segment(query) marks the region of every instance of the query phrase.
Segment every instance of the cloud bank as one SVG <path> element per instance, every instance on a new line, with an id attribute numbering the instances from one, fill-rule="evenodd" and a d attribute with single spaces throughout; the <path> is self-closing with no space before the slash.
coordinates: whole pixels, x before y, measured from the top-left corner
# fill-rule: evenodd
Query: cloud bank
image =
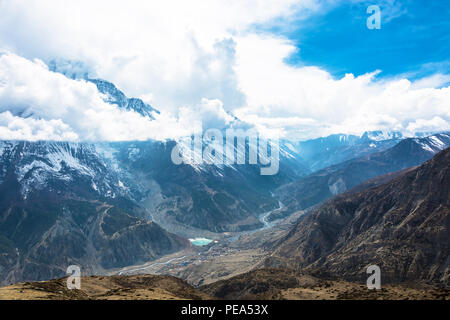
<path id="1" fill-rule="evenodd" d="M 255 31 L 254 24 L 270 25 L 283 20 L 286 24 L 293 17 L 305 19 L 326 10 L 330 2 L 316 0 L 256 1 L 105 1 L 0 0 L 0 48 L 6 51 L 0 57 L 0 139 L 113 140 L 169 139 L 186 134 L 194 121 L 203 121 L 204 125 L 217 127 L 229 125 L 233 120 L 230 113 L 264 131 L 277 131 L 282 137 L 304 139 L 340 132 L 357 134 L 367 130 L 397 130 L 409 134 L 419 131 L 450 130 L 450 120 L 448 75 L 438 74 L 412 82 L 403 77 L 380 80 L 376 77 L 379 71 L 355 77 L 351 73 L 340 79 L 333 78 L 327 71 L 317 67 L 297 67 L 286 64 L 284 60 L 298 49 L 289 39 Z M 74 74 L 79 77 L 85 73 L 113 82 L 129 96 L 140 97 L 162 111 L 154 122 L 133 112 L 125 112 L 105 103 L 93 84 L 69 78 Z M 54 61 L 67 76 L 49 71 L 47 65 Z"/>
<path id="2" fill-rule="evenodd" d="M 333 133 L 351 133 L 356 134 L 369 130 L 399 130 L 410 136 L 418 131 L 450 130 L 450 87 L 441 87 L 442 84 L 448 82 L 448 76 L 438 74 L 412 82 L 406 79 L 397 79 L 377 80 L 378 71 L 356 77 L 350 73 L 339 79 L 334 79 L 328 72 L 316 67 L 304 67 L 296 68 L 285 64 L 284 59 L 297 49 L 288 41 L 275 38 L 263 38 L 251 35 L 239 43 L 245 48 L 239 49 L 237 72 L 240 76 L 241 89 L 246 93 L 247 105 L 234 111 L 239 118 L 248 119 L 255 124 L 275 126 L 290 136 L 298 133 L 302 137 L 322 136 Z M 262 49 L 267 46 L 279 49 L 268 52 Z M 249 54 L 250 50 L 260 51 L 259 55 Z"/>
<path id="3" fill-rule="evenodd" d="M 94 141 L 154 140 L 175 139 L 190 133 L 190 119 L 180 119 L 163 114 L 159 116 L 155 114 L 156 120 L 152 120 L 133 111 L 121 110 L 116 106 L 104 102 L 103 97 L 94 84 L 83 80 L 73 80 L 59 73 L 51 72 L 43 62 L 39 60 L 31 61 L 11 53 L 1 53 L 0 58 L 0 139 L 29 140 Z M 209 107 L 210 113 L 217 113 L 220 117 L 224 112 L 221 105 L 213 104 Z M 203 103 L 208 104 L 206 99 Z"/>

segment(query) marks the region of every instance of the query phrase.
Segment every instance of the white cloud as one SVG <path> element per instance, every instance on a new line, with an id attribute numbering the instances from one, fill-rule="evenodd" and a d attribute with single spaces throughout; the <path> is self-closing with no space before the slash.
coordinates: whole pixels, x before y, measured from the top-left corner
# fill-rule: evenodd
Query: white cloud
<path id="1" fill-rule="evenodd" d="M 244 38 L 239 39 L 237 49 L 237 65 L 236 70 L 242 91 L 246 93 L 247 105 L 235 111 L 237 116 L 244 119 L 252 119 L 253 124 L 277 126 L 288 137 L 309 138 L 340 132 L 358 134 L 368 130 L 399 130 L 411 135 L 411 123 L 426 121 L 438 117 L 442 119 L 441 126 L 435 126 L 436 130 L 449 130 L 450 114 L 450 87 L 434 88 L 441 85 L 447 80 L 447 76 L 435 76 L 411 83 L 408 79 L 389 79 L 381 81 L 376 79 L 377 71 L 357 77 L 349 74 L 340 79 L 334 79 L 327 71 L 314 67 L 293 67 L 282 62 L 297 48 L 287 40 L 268 36 L 250 35 Z"/>
<path id="2" fill-rule="evenodd" d="M 96 75 L 116 84 L 131 96 L 153 95 L 155 104 L 166 110 L 175 111 L 180 105 L 200 103 L 202 98 L 221 99 L 226 105 L 243 103 L 242 95 L 237 88 L 233 71 L 233 42 L 229 40 L 232 35 L 244 31 L 252 24 L 292 13 L 292 7 L 315 7 L 315 0 L 259 0 L 255 1 L 235 0 L 203 1 L 199 0 L 187 1 L 132 1 L 101 0 L 93 1 L 14 0 L 0 2 L 0 44 L 7 49 L 28 58 L 38 57 L 46 61 L 56 58 L 61 58 L 84 61 Z"/>
<path id="3" fill-rule="evenodd" d="M 156 120 L 152 121 L 148 118 L 143 117 L 136 112 L 120 110 L 116 106 L 105 103 L 94 84 L 81 80 L 72 80 L 61 74 L 49 71 L 44 63 L 38 60 L 33 62 L 11 53 L 2 53 L 0 57 L 0 139 L 41 140 L 87 140 L 91 141 L 106 140 L 113 141 L 175 138 L 188 133 L 186 126 L 180 125 L 177 119 L 165 114 L 157 116 Z"/>
<path id="4" fill-rule="evenodd" d="M 326 71 L 316 67 L 293 67 L 284 63 L 285 58 L 298 49 L 289 40 L 272 35 L 253 32 L 252 25 L 256 23 L 269 24 L 273 21 L 324 10 L 332 2 L 315 0 L 153 1 L 105 1 L 0 0 L 0 48 L 6 49 L 35 62 L 8 57 L 10 63 L 18 63 L 18 74 L 12 64 L 5 70 L 0 69 L 0 112 L 12 111 L 12 115 L 3 114 L 4 119 L 17 118 L 19 114 L 32 117 L 23 120 L 28 126 L 27 137 L 40 126 L 53 126 L 55 131 L 40 130 L 50 136 L 77 135 L 78 139 L 138 139 L 171 137 L 182 134 L 196 118 L 215 126 L 225 125 L 230 121 L 225 110 L 231 111 L 243 120 L 252 123 L 260 130 L 273 130 L 287 137 L 302 138 L 315 137 L 337 132 L 358 133 L 367 130 L 384 129 L 408 132 L 425 127 L 432 127 L 436 130 L 450 129 L 449 98 L 448 75 L 435 75 L 412 83 L 405 79 L 376 80 L 375 73 L 355 77 L 350 74 L 341 79 L 335 79 Z M 47 62 L 55 59 L 61 67 L 61 60 L 83 61 L 83 64 L 71 63 L 63 65 L 67 75 L 89 73 L 114 83 L 128 95 L 142 98 L 163 112 L 156 121 L 150 122 L 136 114 L 113 109 L 102 101 L 94 86 L 83 81 L 74 81 L 50 72 L 35 57 Z M 2 137 L 14 136 L 11 131 L 3 131 Z M 4 60 L 1 69 L 8 65 Z M 52 120 L 61 121 L 57 126 Z"/>
<path id="5" fill-rule="evenodd" d="M 234 118 L 224 110 L 222 101 L 215 99 L 214 100 L 202 99 L 202 103 L 193 107 L 185 106 L 180 108 L 178 114 L 178 120 L 188 127 L 192 127 L 194 123 L 195 123 L 205 129 L 210 128 L 222 129 L 226 128 L 233 122 Z"/>
<path id="6" fill-rule="evenodd" d="M 412 87 L 416 89 L 429 88 L 436 88 L 444 86 L 449 84 L 450 82 L 450 75 L 446 74 L 437 73 L 430 76 L 419 79 L 413 82 Z"/>
<path id="7" fill-rule="evenodd" d="M 442 119 L 442 118 L 437 116 L 430 119 L 428 120 L 418 119 L 414 121 L 409 123 L 407 128 L 407 132 L 413 133 L 416 132 L 433 132 L 438 131 L 443 129 L 441 128 L 450 128 L 450 121 Z"/>
<path id="8" fill-rule="evenodd" d="M 73 132 L 68 125 L 59 120 L 49 120 L 17 117 L 13 115 L 8 111 L 0 113 L 0 139 L 17 140 L 53 140 L 72 141 L 80 139 L 77 133 Z"/>

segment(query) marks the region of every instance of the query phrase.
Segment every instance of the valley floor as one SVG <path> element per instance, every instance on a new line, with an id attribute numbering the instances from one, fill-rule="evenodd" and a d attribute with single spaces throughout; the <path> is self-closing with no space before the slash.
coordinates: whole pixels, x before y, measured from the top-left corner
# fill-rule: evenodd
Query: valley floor
<path id="1" fill-rule="evenodd" d="M 264 249 L 264 244 L 279 238 L 283 234 L 290 229 L 299 216 L 306 213 L 303 211 L 299 211 L 284 219 L 279 220 L 261 229 L 247 232 L 220 234 L 215 234 L 213 238 L 220 239 L 216 242 L 204 247 L 193 247 L 161 258 L 141 265 L 131 266 L 118 270 L 114 270 L 108 273 L 108 275 L 125 275 L 146 274 L 169 275 L 186 280 L 190 284 L 194 286 L 205 285 L 219 280 L 223 280 L 255 269 L 270 253 Z"/>

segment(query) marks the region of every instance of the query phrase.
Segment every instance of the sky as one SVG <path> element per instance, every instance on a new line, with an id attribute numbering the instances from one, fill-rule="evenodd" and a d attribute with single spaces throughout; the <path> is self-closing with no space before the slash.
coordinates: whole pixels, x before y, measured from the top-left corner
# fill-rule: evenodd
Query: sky
<path id="1" fill-rule="evenodd" d="M 346 1 L 341 5 L 333 7 L 321 14 L 316 14 L 305 22 L 292 23 L 285 28 L 275 27 L 268 31 L 287 37 L 294 42 L 299 51 L 287 59 L 288 64 L 302 66 L 308 65 L 319 66 L 328 71 L 335 77 L 343 77 L 347 72 L 356 75 L 361 75 L 378 69 L 383 71 L 381 76 L 388 77 L 401 75 L 413 80 L 439 72 L 444 73 L 449 70 L 448 60 L 450 56 L 450 7 L 447 1 L 430 1 L 425 4 L 420 1 L 393 1 L 380 4 L 382 12 L 382 29 L 374 31 L 363 27 L 368 17 L 366 8 L 377 1 L 364 1 L 358 2 Z"/>
<path id="2" fill-rule="evenodd" d="M 304 140 L 336 133 L 360 134 L 365 131 L 378 130 L 400 131 L 407 135 L 422 132 L 450 130 L 450 10 L 445 1 L 381 0 L 377 1 L 345 0 L 319 0 L 143 1 L 0 0 L 0 139 L 40 140 L 111 141 L 157 139 L 170 139 L 185 135 L 194 122 L 203 121 L 204 128 L 221 128 L 233 122 L 231 114 L 268 135 L 275 134 L 283 138 Z M 93 84 L 79 79 L 71 79 L 49 70 L 48 65 L 52 62 L 67 70 L 112 82 L 129 97 L 139 97 L 162 112 L 152 121 L 133 112 L 119 110 L 106 103 Z M 371 14 L 366 12 L 369 5 L 378 5 L 381 11 L 381 28 L 369 30 L 366 23 Z"/>

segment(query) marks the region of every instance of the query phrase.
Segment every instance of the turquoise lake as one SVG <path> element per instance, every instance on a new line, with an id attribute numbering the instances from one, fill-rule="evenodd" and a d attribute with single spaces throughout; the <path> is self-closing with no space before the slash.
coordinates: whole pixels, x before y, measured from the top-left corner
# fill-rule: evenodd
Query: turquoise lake
<path id="1" fill-rule="evenodd" d="M 194 239 L 189 239 L 193 245 L 198 246 L 205 246 L 211 243 L 213 240 L 208 239 L 204 238 L 196 238 Z"/>

